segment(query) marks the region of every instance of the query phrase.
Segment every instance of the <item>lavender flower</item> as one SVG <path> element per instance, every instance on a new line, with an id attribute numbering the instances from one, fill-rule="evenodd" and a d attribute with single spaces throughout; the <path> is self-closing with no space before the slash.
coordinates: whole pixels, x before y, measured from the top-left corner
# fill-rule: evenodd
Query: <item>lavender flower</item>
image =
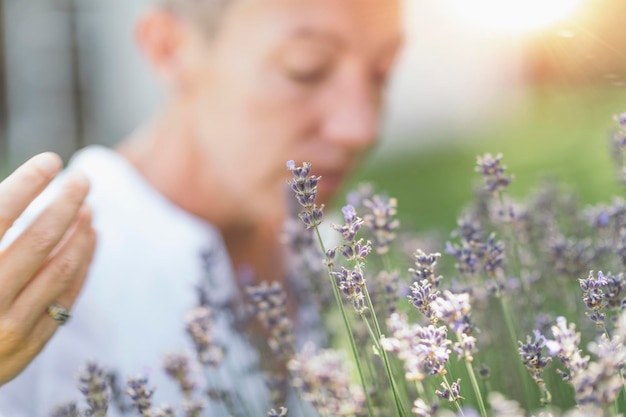
<path id="1" fill-rule="evenodd" d="M 185 417 L 201 417 L 202 413 L 207 406 L 207 404 L 204 400 L 200 399 L 192 399 L 188 400 L 185 400 L 182 405 L 183 412 L 185 413 Z"/>
<path id="2" fill-rule="evenodd" d="M 434 324 L 437 322 L 438 318 L 431 306 L 431 305 L 437 298 L 440 294 L 438 290 L 432 288 L 432 284 L 427 279 L 423 279 L 419 282 L 414 282 L 410 288 L 411 294 L 407 297 L 412 303 L 430 322 Z"/>
<path id="3" fill-rule="evenodd" d="M 361 387 L 350 383 L 348 364 L 343 352 L 331 350 L 322 350 L 317 353 L 311 343 L 304 346 L 304 350 L 289 361 L 288 366 L 293 375 L 292 382 L 295 388 L 299 390 L 303 400 L 312 404 L 321 415 L 336 415 L 340 416 L 358 414 L 362 409 L 366 398 Z"/>
<path id="4" fill-rule="evenodd" d="M 522 360 L 522 362 L 535 382 L 540 385 L 544 383 L 543 378 L 543 371 L 552 358 L 544 355 L 544 349 L 546 345 L 546 339 L 538 330 L 534 330 L 534 342 L 529 334 L 526 343 L 518 342 L 519 346 L 518 350 Z"/>
<path id="5" fill-rule="evenodd" d="M 477 156 L 477 166 L 475 170 L 482 175 L 485 185 L 485 189 L 495 194 L 499 193 L 507 188 L 511 181 L 511 177 L 504 174 L 506 167 L 505 165 L 501 164 L 502 154 L 498 154 L 494 157 L 489 153 L 487 153 L 482 156 Z"/>
<path id="6" fill-rule="evenodd" d="M 275 281 L 270 284 L 263 282 L 256 286 L 252 285 L 246 287 L 246 292 L 251 301 L 251 312 L 271 334 L 268 343 L 273 352 L 278 355 L 286 358 L 292 355 L 294 338 L 292 332 L 292 326 L 290 321 L 287 316 L 286 307 L 286 295 L 280 283 Z"/>
<path id="7" fill-rule="evenodd" d="M 364 222 L 362 218 L 358 217 L 356 211 L 354 207 L 350 205 L 347 205 L 342 208 L 342 212 L 344 216 L 345 221 L 345 225 L 338 225 L 334 223 L 332 227 L 342 235 L 342 239 L 346 244 L 350 244 L 355 243 L 356 239 L 356 235 L 360 229 Z"/>
<path id="8" fill-rule="evenodd" d="M 154 393 L 154 389 L 149 389 L 147 386 L 147 377 L 141 376 L 136 376 L 128 379 L 127 385 L 128 387 L 126 391 L 132 401 L 133 405 L 142 416 L 150 417 L 150 413 L 149 411 L 152 405 L 152 397 Z"/>
<path id="9" fill-rule="evenodd" d="M 452 237 L 459 237 L 463 241 L 469 242 L 478 241 L 482 241 L 484 234 L 479 221 L 472 216 L 467 214 L 457 219 L 457 228 L 452 233 Z"/>
<path id="10" fill-rule="evenodd" d="M 605 312 L 604 312 L 606 305 L 605 294 L 601 287 L 608 285 L 608 281 L 603 275 L 602 270 L 598 272 L 597 279 L 593 274 L 591 270 L 587 279 L 579 279 L 580 286 L 583 291 L 583 300 L 586 306 L 589 311 L 585 313 L 592 321 L 598 325 L 603 325 L 605 317 Z"/>
<path id="11" fill-rule="evenodd" d="M 323 205 L 318 207 L 315 203 L 317 192 L 317 185 L 321 177 L 310 175 L 311 167 L 310 163 L 306 162 L 300 167 L 296 167 L 294 160 L 287 161 L 287 168 L 292 172 L 293 178 L 288 182 L 295 195 L 298 202 L 304 209 L 298 215 L 307 228 L 317 227 L 321 223 L 323 216 Z"/>
<path id="12" fill-rule="evenodd" d="M 397 214 L 397 199 L 391 198 L 378 195 L 374 195 L 371 199 L 365 199 L 362 204 L 371 211 L 362 217 L 365 224 L 373 234 L 374 240 L 374 246 L 378 254 L 386 254 L 389 250 L 389 246 L 396 236 L 395 231 L 399 226 L 399 221 L 393 217 Z"/>
<path id="13" fill-rule="evenodd" d="M 447 290 L 445 290 L 440 297 L 438 297 L 432 302 L 431 307 L 436 317 L 449 325 L 452 330 L 456 333 L 463 333 L 468 331 L 469 327 L 469 315 L 471 308 L 469 301 L 469 294 L 465 293 L 455 294 Z"/>
<path id="14" fill-rule="evenodd" d="M 288 409 L 285 407 L 280 407 L 278 411 L 277 411 L 274 409 L 269 410 L 267 414 L 268 414 L 268 417 L 286 417 Z"/>
<path id="15" fill-rule="evenodd" d="M 438 407 L 438 403 L 431 404 L 427 404 L 423 399 L 419 398 L 414 401 L 412 411 L 415 414 L 419 417 L 435 417 L 437 413 Z"/>
<path id="16" fill-rule="evenodd" d="M 364 207 L 364 200 L 370 200 L 374 197 L 375 193 L 374 186 L 370 183 L 365 182 L 357 185 L 355 189 L 351 190 L 347 193 L 346 198 L 347 203 L 355 207 Z"/>
<path id="17" fill-rule="evenodd" d="M 162 407 L 156 408 L 152 410 L 152 415 L 155 417 L 175 417 L 175 411 L 171 406 L 167 405 L 163 405 Z"/>
<path id="18" fill-rule="evenodd" d="M 396 311 L 399 298 L 399 285 L 400 277 L 398 271 L 393 271 L 389 272 L 384 270 L 379 272 L 375 279 L 375 281 L 383 287 L 383 301 L 389 316 Z"/>
<path id="19" fill-rule="evenodd" d="M 492 415 L 500 417 L 525 417 L 525 413 L 521 409 L 519 405 L 516 401 L 509 400 L 500 393 L 494 391 L 489 393 L 488 397 L 488 401 L 492 409 Z"/>
<path id="20" fill-rule="evenodd" d="M 190 360 L 188 356 L 184 354 L 168 354 L 164 360 L 164 369 L 167 375 L 169 376 L 177 382 L 181 391 L 185 398 L 190 398 L 197 386 L 197 385 L 191 376 Z"/>
<path id="21" fill-rule="evenodd" d="M 88 407 L 87 413 L 91 416 L 96 417 L 102 417 L 106 416 L 108 409 L 111 395 L 106 376 L 106 371 L 95 362 L 88 362 L 80 373 L 79 380 L 79 389 L 85 397 Z"/>
<path id="22" fill-rule="evenodd" d="M 441 382 L 442 390 L 436 390 L 435 393 L 440 397 L 445 400 L 449 402 L 454 402 L 458 400 L 464 398 L 460 396 L 460 379 L 457 379 L 457 381 L 453 383 L 448 387 L 446 383 Z"/>
<path id="23" fill-rule="evenodd" d="M 434 287 L 438 287 L 442 277 L 435 274 L 435 268 L 438 258 L 442 255 L 439 253 L 433 253 L 427 254 L 418 248 L 414 254 L 416 268 L 410 268 L 409 270 L 417 281 L 428 280 Z"/>
<path id="24" fill-rule="evenodd" d="M 367 309 L 365 297 L 365 281 L 361 267 L 359 265 L 352 269 L 348 269 L 342 266 L 340 271 L 335 271 L 330 273 L 335 277 L 337 283 L 337 287 L 345 294 L 349 301 L 351 301 L 357 313 L 362 314 Z"/>
<path id="25" fill-rule="evenodd" d="M 626 363 L 626 348 L 618 336 L 610 340 L 603 334 L 598 341 L 590 344 L 589 349 L 598 359 L 589 363 L 586 368 L 573 375 L 571 382 L 574 388 L 577 402 L 580 406 L 586 406 L 588 411 L 594 409 L 598 412 L 608 408 L 612 402 L 616 400 L 623 386 L 621 371 Z"/>
<path id="26" fill-rule="evenodd" d="M 53 409 L 49 417 L 81 417 L 81 414 L 77 406 L 76 402 L 69 402 L 69 403 L 58 406 Z"/>
<path id="27" fill-rule="evenodd" d="M 212 337 L 212 310 L 206 306 L 195 308 L 188 313 L 186 317 L 186 328 L 187 332 L 191 337 L 194 344 L 199 362 L 206 365 L 216 366 L 221 362 L 223 355 L 223 350 L 220 346 L 216 345 Z"/>
<path id="28" fill-rule="evenodd" d="M 559 357 L 560 361 L 567 367 L 570 373 L 563 376 L 569 378 L 576 375 L 580 372 L 585 369 L 589 360 L 589 356 L 583 357 L 579 348 L 580 340 L 580 333 L 575 332 L 575 323 L 567 324 L 565 317 L 558 317 L 556 325 L 552 326 L 552 333 L 556 340 L 547 340 L 545 345 L 550 355 Z"/>
<path id="29" fill-rule="evenodd" d="M 408 325 L 406 317 L 395 313 L 388 319 L 387 324 L 392 337 L 382 337 L 380 341 L 381 346 L 384 350 L 395 354 L 403 361 L 406 379 L 410 381 L 420 381 L 430 375 L 436 375 L 445 373 L 445 367 L 449 359 L 450 351 L 447 346 L 452 343 L 447 338 L 447 331 L 444 325 L 438 328 L 431 325 L 424 327 L 417 324 Z"/>
<path id="30" fill-rule="evenodd" d="M 476 243 L 472 242 L 466 242 L 464 241 L 459 245 L 448 242 L 446 244 L 446 253 L 452 255 L 457 261 L 455 265 L 460 274 L 470 276 L 476 274 L 480 264 L 480 260 L 474 252 L 473 247 Z"/>
<path id="31" fill-rule="evenodd" d="M 459 333 L 460 341 L 454 343 L 453 348 L 455 353 L 459 359 L 464 359 L 468 362 L 473 362 L 473 355 L 476 351 L 476 338 L 468 334 L 463 332 L 464 333 Z"/>

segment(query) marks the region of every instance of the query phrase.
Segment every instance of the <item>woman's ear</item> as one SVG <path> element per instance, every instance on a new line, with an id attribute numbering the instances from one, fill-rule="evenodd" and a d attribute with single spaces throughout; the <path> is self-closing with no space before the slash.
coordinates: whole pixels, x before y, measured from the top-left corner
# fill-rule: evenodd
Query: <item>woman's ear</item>
<path id="1" fill-rule="evenodd" d="M 136 24 L 135 35 L 137 44 L 158 76 L 168 84 L 175 85 L 179 83 L 183 66 L 181 61 L 184 55 L 183 48 L 185 44 L 185 31 L 184 22 L 174 14 L 164 9 L 154 8 L 143 15 Z"/>

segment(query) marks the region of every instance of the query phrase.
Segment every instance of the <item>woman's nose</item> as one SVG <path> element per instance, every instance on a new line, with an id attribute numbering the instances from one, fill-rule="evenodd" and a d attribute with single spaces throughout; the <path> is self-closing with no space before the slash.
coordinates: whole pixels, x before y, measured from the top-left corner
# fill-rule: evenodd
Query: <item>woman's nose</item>
<path id="1" fill-rule="evenodd" d="M 348 72 L 346 71 L 337 81 L 333 93 L 328 95 L 323 110 L 324 114 L 323 129 L 324 137 L 341 145 L 356 150 L 366 149 L 374 144 L 377 138 L 380 121 L 380 90 L 366 75 L 356 71 Z"/>

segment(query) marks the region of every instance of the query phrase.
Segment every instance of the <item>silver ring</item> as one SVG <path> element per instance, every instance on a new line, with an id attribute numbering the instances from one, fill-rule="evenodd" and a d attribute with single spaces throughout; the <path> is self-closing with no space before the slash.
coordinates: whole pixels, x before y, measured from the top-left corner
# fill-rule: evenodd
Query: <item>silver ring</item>
<path id="1" fill-rule="evenodd" d="M 61 305 L 57 303 L 54 303 L 48 307 L 47 310 L 48 315 L 53 319 L 60 325 L 64 324 L 68 321 L 70 317 L 70 313 L 66 308 Z"/>

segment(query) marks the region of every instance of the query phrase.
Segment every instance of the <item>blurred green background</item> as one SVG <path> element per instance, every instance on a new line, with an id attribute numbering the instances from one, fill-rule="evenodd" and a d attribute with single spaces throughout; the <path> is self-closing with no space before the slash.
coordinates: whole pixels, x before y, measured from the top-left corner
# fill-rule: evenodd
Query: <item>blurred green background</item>
<path id="1" fill-rule="evenodd" d="M 502 153 L 509 172 L 515 177 L 509 191 L 512 196 L 523 197 L 543 178 L 550 177 L 575 189 L 583 203 L 607 201 L 614 195 L 623 193 L 623 188 L 617 180 L 617 169 L 610 152 L 610 136 L 616 125 L 612 115 L 626 111 L 626 92 L 623 87 L 595 85 L 571 86 L 540 85 L 534 87 L 523 110 L 501 122 L 454 137 L 447 136 L 429 140 L 423 148 L 385 158 L 374 156 L 365 164 L 349 187 L 363 181 L 371 182 L 380 190 L 398 198 L 398 214 L 405 224 L 422 231 L 436 229 L 445 232 L 453 230 L 459 210 L 472 199 L 474 187 L 479 178 L 474 169 L 477 155 L 489 152 L 493 154 Z"/>

